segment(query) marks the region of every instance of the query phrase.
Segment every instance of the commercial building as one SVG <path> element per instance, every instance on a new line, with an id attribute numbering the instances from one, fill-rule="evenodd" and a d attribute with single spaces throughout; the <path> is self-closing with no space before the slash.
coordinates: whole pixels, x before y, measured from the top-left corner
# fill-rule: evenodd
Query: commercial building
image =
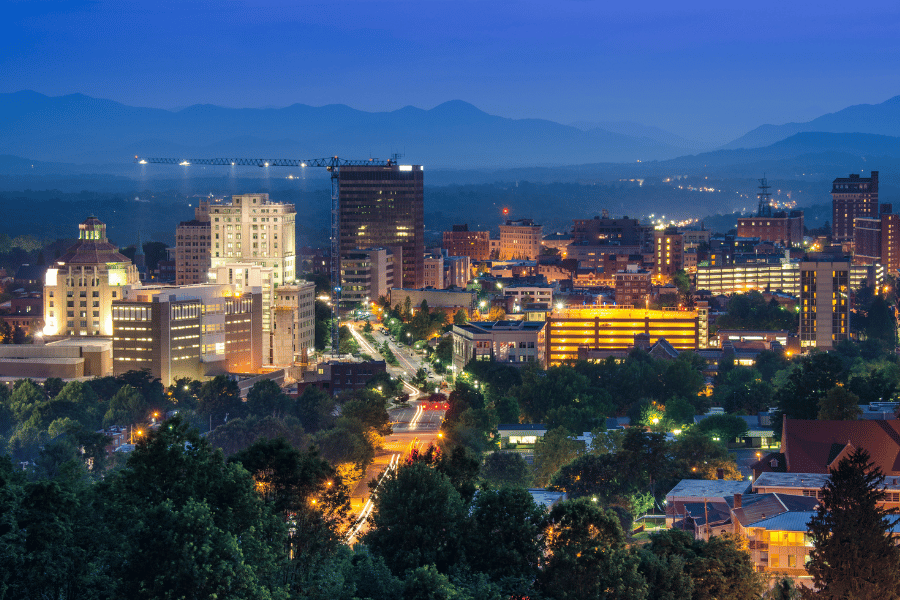
<path id="1" fill-rule="evenodd" d="M 424 276 L 424 288 L 444 289 L 444 280 L 445 276 L 444 269 L 444 258 L 441 254 L 425 256 L 423 260 Z"/>
<path id="2" fill-rule="evenodd" d="M 467 256 L 448 256 L 444 258 L 444 276 L 445 288 L 449 288 L 453 287 L 462 288 L 466 287 L 471 278 L 471 258 Z"/>
<path id="3" fill-rule="evenodd" d="M 118 375 L 131 370 L 147 369 L 168 386 L 177 378 L 199 379 L 225 373 L 257 373 L 263 365 L 262 312 L 261 291 L 258 287 L 239 294 L 235 285 L 206 284 L 180 287 L 135 287 L 128 290 L 125 298 L 116 300 L 112 305 L 114 374 Z"/>
<path id="4" fill-rule="evenodd" d="M 506 312 L 523 312 L 526 307 L 530 305 L 539 304 L 546 305 L 547 309 L 552 306 L 554 290 L 558 291 L 558 287 L 551 285 L 541 285 L 512 283 L 505 285 L 502 289 L 503 295 L 509 300 L 512 310 Z"/>
<path id="5" fill-rule="evenodd" d="M 273 299 L 275 291 L 274 268 L 245 262 L 230 262 L 215 266 L 210 269 L 208 275 L 208 282 L 212 284 L 224 284 L 233 286 L 234 292 L 238 295 L 253 289 L 258 289 L 261 296 L 263 355 L 264 364 L 272 364 L 273 354 L 272 334 L 273 328 Z"/>
<path id="6" fill-rule="evenodd" d="M 637 265 L 628 265 L 626 270 L 617 272 L 614 277 L 615 301 L 617 305 L 639 307 L 644 305 L 649 297 L 651 286 L 651 272 L 638 268 Z"/>
<path id="7" fill-rule="evenodd" d="M 394 274 L 396 285 L 412 288 L 424 287 L 424 207 L 423 168 L 419 165 L 390 165 L 342 166 L 339 175 L 340 208 L 339 221 L 340 252 L 342 256 L 352 251 L 363 248 L 394 248 Z"/>
<path id="8" fill-rule="evenodd" d="M 315 308 L 315 284 L 311 282 L 299 282 L 294 285 L 282 285 L 275 290 L 273 300 L 271 346 L 272 350 L 271 363 L 276 366 L 287 366 L 295 363 L 306 364 L 310 356 L 315 350 Z"/>
<path id="9" fill-rule="evenodd" d="M 570 244 L 567 248 L 566 257 L 576 261 L 580 269 L 603 269 L 609 275 L 620 269 L 611 267 L 611 265 L 617 265 L 621 262 L 634 262 L 637 256 L 636 262 L 642 264 L 641 247 L 636 245 L 624 246 L 617 243 L 603 243 L 580 241 Z"/>
<path id="10" fill-rule="evenodd" d="M 390 301 L 392 306 L 398 305 L 404 306 L 408 297 L 410 301 L 410 306 L 414 310 L 421 306 L 422 300 L 426 301 L 430 309 L 443 309 L 448 312 L 453 312 L 460 308 L 464 309 L 467 313 L 471 313 L 476 307 L 477 294 L 473 291 L 442 290 L 424 289 L 405 289 L 393 288 L 390 293 Z"/>
<path id="11" fill-rule="evenodd" d="M 545 366 L 545 321 L 484 321 L 482 322 L 471 322 L 464 325 L 454 325 L 451 331 L 453 344 L 453 367 L 460 372 L 470 360 L 485 360 L 520 365 L 535 363 Z"/>
<path id="12" fill-rule="evenodd" d="M 617 218 L 610 218 L 608 212 L 604 210 L 602 216 L 591 219 L 575 219 L 572 231 L 573 243 L 584 242 L 591 244 L 614 244 L 629 247 L 639 247 L 638 252 L 651 252 L 654 244 L 654 231 L 652 226 L 641 224 L 638 219 L 632 219 L 627 217 Z"/>
<path id="13" fill-rule="evenodd" d="M 381 248 L 351 250 L 343 254 L 341 260 L 341 278 L 342 284 L 341 299 L 345 305 L 350 306 L 365 302 L 366 300 L 375 301 L 383 296 L 387 296 L 394 285 L 394 255 L 389 249 Z"/>
<path id="14" fill-rule="evenodd" d="M 676 350 L 694 350 L 707 347 L 708 312 L 704 307 L 691 310 L 665 309 L 653 310 L 611 307 L 593 307 L 554 310 L 548 318 L 546 336 L 547 357 L 546 364 L 552 366 L 579 359 L 579 350 L 623 350 L 635 345 L 635 336 L 643 335 L 645 341 L 651 344 L 663 338 Z"/>
<path id="15" fill-rule="evenodd" d="M 803 211 L 793 210 L 789 212 L 783 211 L 774 212 L 767 216 L 740 217 L 738 220 L 737 237 L 758 238 L 762 241 L 774 242 L 786 246 L 796 246 L 802 244 L 804 228 L 804 216 Z"/>
<path id="16" fill-rule="evenodd" d="M 45 336 L 109 336 L 113 334 L 111 307 L 114 300 L 122 298 L 125 289 L 139 282 L 137 269 L 128 258 L 118 252 L 117 247 L 109 242 L 106 235 L 106 225 L 95 217 L 90 217 L 79 225 L 79 238 L 77 243 L 73 246 L 46 271 L 44 285 L 44 327 L 43 332 Z"/>
<path id="17" fill-rule="evenodd" d="M 348 362 L 332 361 L 318 364 L 316 370 L 304 373 L 302 381 L 297 384 L 298 394 L 302 394 L 307 387 L 316 387 L 336 396 L 342 392 L 364 389 L 371 380 L 378 375 L 386 372 L 386 361 Z"/>
<path id="18" fill-rule="evenodd" d="M 469 231 L 467 223 L 462 225 L 453 225 L 452 230 L 443 232 L 442 249 L 446 251 L 449 256 L 465 256 L 475 261 L 482 261 L 491 259 L 489 231 Z"/>
<path id="19" fill-rule="evenodd" d="M 752 291 L 763 291 L 780 292 L 794 296 L 800 295 L 800 261 L 774 257 L 748 262 L 737 262 L 721 266 L 712 266 L 708 264 L 702 264 L 697 267 L 696 289 L 708 291 L 714 295 L 740 293 Z M 864 286 L 879 286 L 883 284 L 885 273 L 885 268 L 881 264 L 862 265 L 851 265 L 850 276 L 850 289 L 856 290 Z"/>
<path id="20" fill-rule="evenodd" d="M 0 344 L 0 378 L 18 379 L 29 378 L 39 381 L 51 377 L 57 377 L 65 380 L 78 379 L 86 377 L 103 377 L 113 374 L 113 343 L 107 338 L 83 338 L 75 337 L 44 344 Z"/>
<path id="21" fill-rule="evenodd" d="M 892 204 L 881 204 L 879 214 L 876 218 L 856 217 L 854 228 L 854 249 L 853 260 L 854 264 L 871 264 L 878 263 L 885 266 L 889 274 L 896 276 L 900 265 L 900 215 L 892 214 Z"/>
<path id="22" fill-rule="evenodd" d="M 296 278 L 295 215 L 295 205 L 270 202 L 268 194 L 254 194 L 234 195 L 230 204 L 214 203 L 205 206 L 211 223 L 212 245 L 211 268 L 231 263 L 249 263 L 265 268 L 271 268 L 274 286 L 294 282 Z"/>
<path id="23" fill-rule="evenodd" d="M 176 229 L 175 264 L 176 275 L 175 280 L 176 285 L 185 285 L 206 283 L 207 274 L 211 265 L 211 225 L 208 219 L 204 221 L 196 219 L 179 223 Z M 201 209 L 197 209 L 198 214 Z"/>
<path id="24" fill-rule="evenodd" d="M 803 351 L 813 348 L 830 349 L 840 342 L 849 339 L 850 325 L 850 261 L 823 260 L 821 261 L 801 261 L 800 266 L 800 342 Z"/>
<path id="25" fill-rule="evenodd" d="M 517 260 L 535 260 L 541 255 L 542 249 L 543 227 L 539 225 L 535 225 L 532 219 L 520 219 L 518 220 L 507 220 L 504 224 L 499 226 L 500 234 L 500 260 L 512 259 Z"/>
<path id="26" fill-rule="evenodd" d="M 879 204 L 878 187 L 878 171 L 872 171 L 870 178 L 863 178 L 856 174 L 851 174 L 846 178 L 837 178 L 833 181 L 832 196 L 833 200 L 832 237 L 834 242 L 853 241 L 854 225 L 857 218 L 877 218 Z"/>
<path id="27" fill-rule="evenodd" d="M 668 228 L 663 231 L 655 231 L 654 238 L 655 241 L 654 248 L 655 261 L 654 266 L 654 274 L 658 276 L 670 276 L 679 270 L 683 269 L 684 253 L 683 235 L 675 228 Z"/>

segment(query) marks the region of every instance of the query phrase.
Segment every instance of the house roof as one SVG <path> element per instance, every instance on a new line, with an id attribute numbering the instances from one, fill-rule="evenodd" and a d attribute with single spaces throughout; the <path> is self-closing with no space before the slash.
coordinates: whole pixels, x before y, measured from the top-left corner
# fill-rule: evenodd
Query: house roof
<path id="1" fill-rule="evenodd" d="M 758 528 L 762 528 L 772 531 L 782 531 L 807 532 L 810 519 L 815 515 L 815 511 L 790 511 L 753 523 L 753 527 Z"/>
<path id="2" fill-rule="evenodd" d="M 799 511 L 812 511 L 818 503 L 816 498 L 773 493 L 765 494 L 752 494 L 742 497 L 742 507 L 733 510 L 734 517 L 743 527 L 758 526 L 757 523 L 781 514 Z"/>
<path id="3" fill-rule="evenodd" d="M 734 494 L 745 494 L 749 489 L 751 484 L 747 481 L 719 480 L 706 480 L 684 479 L 679 482 L 674 488 L 667 493 L 666 497 L 679 498 L 724 498 L 733 497 Z"/>
<path id="4" fill-rule="evenodd" d="M 761 474 L 753 483 L 753 489 L 772 487 L 777 488 L 803 489 L 822 488 L 830 478 L 829 475 L 817 473 L 788 473 L 766 472 Z"/>
<path id="5" fill-rule="evenodd" d="M 785 418 L 783 423 L 782 450 L 786 458 L 788 472 L 819 473 L 829 473 L 829 467 L 835 459 L 842 455 L 847 445 L 867 450 L 873 463 L 887 475 L 900 475 L 900 421 L 890 420 L 821 421 L 817 420 L 798 420 Z"/>

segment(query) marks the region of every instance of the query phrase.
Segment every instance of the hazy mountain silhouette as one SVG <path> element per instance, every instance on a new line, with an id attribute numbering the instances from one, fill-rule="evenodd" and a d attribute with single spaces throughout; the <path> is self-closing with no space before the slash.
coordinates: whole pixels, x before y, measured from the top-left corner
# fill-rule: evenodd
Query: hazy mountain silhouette
<path id="1" fill-rule="evenodd" d="M 655 126 L 650 126 L 630 121 L 601 121 L 597 122 L 587 121 L 577 121 L 570 124 L 574 127 L 587 131 L 599 129 L 632 137 L 646 138 L 687 151 L 711 150 L 713 146 L 705 145 L 700 142 L 686 139 L 671 132 Z"/>
<path id="2" fill-rule="evenodd" d="M 896 96 L 882 103 L 874 105 L 866 104 L 855 105 L 836 112 L 824 115 L 805 123 L 789 123 L 781 125 L 763 125 L 754 129 L 743 136 L 723 146 L 722 149 L 754 148 L 768 146 L 800 132 L 865 133 L 900 136 L 900 96 Z"/>
<path id="3" fill-rule="evenodd" d="M 406 153 L 407 160 L 435 167 L 467 168 L 567 164 L 578 162 L 623 162 L 670 158 L 683 154 L 685 150 L 647 137 L 637 137 L 596 129 L 588 131 L 542 119 L 510 119 L 488 114 L 459 99 L 425 110 L 409 106 L 391 112 L 371 113 L 340 105 L 316 107 L 300 104 L 278 109 L 233 109 L 207 104 L 191 106 L 178 111 L 137 107 L 78 94 L 50 98 L 32 90 L 0 95 L 0 153 L 47 161 L 78 163 L 102 163 L 125 162 L 135 154 L 185 157 L 234 156 L 311 158 L 335 155 L 351 158 L 388 157 L 391 152 Z"/>

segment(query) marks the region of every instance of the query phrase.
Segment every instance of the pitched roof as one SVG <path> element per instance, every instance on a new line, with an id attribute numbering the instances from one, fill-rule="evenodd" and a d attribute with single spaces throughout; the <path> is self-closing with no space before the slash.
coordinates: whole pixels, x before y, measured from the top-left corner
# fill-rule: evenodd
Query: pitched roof
<path id="1" fill-rule="evenodd" d="M 130 259 L 120 253 L 115 245 L 105 241 L 91 240 L 86 240 L 82 239 L 68 249 L 68 251 L 56 261 L 64 265 L 75 264 L 94 264 L 117 263 L 131 263 Z"/>
<path id="2" fill-rule="evenodd" d="M 679 482 L 675 487 L 666 494 L 667 497 L 680 498 L 724 498 L 733 497 L 734 494 L 742 494 L 747 492 L 750 487 L 749 481 L 684 479 Z"/>
<path id="3" fill-rule="evenodd" d="M 807 532 L 810 519 L 816 514 L 814 511 L 791 511 L 754 523 L 752 527 L 761 528 L 772 531 L 782 531 Z"/>
<path id="4" fill-rule="evenodd" d="M 814 510 L 818 502 L 816 498 L 773 493 L 765 494 L 751 494 L 742 497 L 742 508 L 733 509 L 734 518 L 744 527 L 755 526 L 760 522 L 782 514 L 799 511 L 806 512 Z"/>
<path id="5" fill-rule="evenodd" d="M 900 475 L 900 420 L 873 420 L 836 421 L 802 420 L 785 418 L 783 423 L 782 450 L 786 458 L 788 472 L 819 473 L 829 473 L 829 467 L 835 459 L 844 454 L 844 450 L 847 445 L 867 450 L 873 463 L 883 471 L 885 475 Z"/>

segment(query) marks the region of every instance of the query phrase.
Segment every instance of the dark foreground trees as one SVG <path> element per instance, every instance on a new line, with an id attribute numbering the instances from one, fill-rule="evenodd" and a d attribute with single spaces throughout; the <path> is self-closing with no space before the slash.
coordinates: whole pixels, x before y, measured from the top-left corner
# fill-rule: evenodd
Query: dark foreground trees
<path id="1" fill-rule="evenodd" d="M 809 598 L 859 600 L 871 598 L 900 599 L 900 552 L 890 536 L 897 520 L 896 511 L 882 508 L 884 475 L 879 468 L 870 463 L 870 455 L 863 449 L 855 449 L 853 453 L 841 460 L 823 489 L 816 514 L 809 523 L 809 529 L 814 545 L 807 568 L 819 591 L 815 596 L 805 594 Z"/>

